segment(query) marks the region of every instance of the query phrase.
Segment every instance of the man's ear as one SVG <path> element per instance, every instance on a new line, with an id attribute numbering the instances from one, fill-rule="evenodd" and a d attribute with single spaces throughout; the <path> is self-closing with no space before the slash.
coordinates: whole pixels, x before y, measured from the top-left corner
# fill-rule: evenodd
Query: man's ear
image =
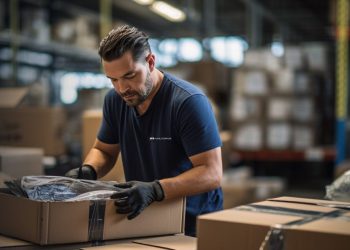
<path id="1" fill-rule="evenodd" d="M 146 59 L 148 63 L 150 72 L 152 72 L 154 70 L 155 66 L 155 55 L 151 53 L 147 56 L 147 59 Z"/>

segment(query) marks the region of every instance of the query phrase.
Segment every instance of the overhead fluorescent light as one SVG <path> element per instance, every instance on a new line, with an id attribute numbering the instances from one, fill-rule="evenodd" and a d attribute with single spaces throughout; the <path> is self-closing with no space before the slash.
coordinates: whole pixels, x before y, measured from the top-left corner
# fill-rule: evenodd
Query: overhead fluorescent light
<path id="1" fill-rule="evenodd" d="M 159 15 L 170 21 L 175 22 L 181 22 L 185 20 L 186 18 L 186 16 L 184 12 L 177 8 L 165 2 L 161 1 L 155 1 L 150 7 L 150 9 Z"/>
<path id="2" fill-rule="evenodd" d="M 153 3 L 155 1 L 153 0 L 132 0 L 135 2 L 141 5 L 149 5 Z"/>

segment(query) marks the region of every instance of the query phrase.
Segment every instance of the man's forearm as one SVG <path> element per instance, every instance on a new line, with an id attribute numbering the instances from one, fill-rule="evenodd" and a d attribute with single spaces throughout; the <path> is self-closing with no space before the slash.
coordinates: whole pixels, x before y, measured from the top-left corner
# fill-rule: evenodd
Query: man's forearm
<path id="1" fill-rule="evenodd" d="M 169 199 L 174 198 L 194 195 L 209 191 L 214 189 L 220 187 L 222 176 L 222 171 L 221 148 L 219 147 L 190 157 L 190 159 L 194 167 L 187 171 L 175 177 L 160 180 L 164 193 L 165 199 Z"/>
<path id="2" fill-rule="evenodd" d="M 97 174 L 97 178 L 100 178 L 107 174 L 113 167 L 116 161 L 118 156 L 114 157 L 112 157 L 106 153 L 96 148 L 92 148 L 85 159 L 83 164 L 87 164 L 93 167 L 95 170 Z"/>
<path id="3" fill-rule="evenodd" d="M 195 167 L 180 175 L 175 177 L 160 180 L 165 195 L 165 199 L 169 199 L 181 197 L 194 195 L 209 191 L 214 189 L 220 187 L 221 177 L 216 174 L 209 176 L 208 171 L 205 166 L 199 166 Z"/>

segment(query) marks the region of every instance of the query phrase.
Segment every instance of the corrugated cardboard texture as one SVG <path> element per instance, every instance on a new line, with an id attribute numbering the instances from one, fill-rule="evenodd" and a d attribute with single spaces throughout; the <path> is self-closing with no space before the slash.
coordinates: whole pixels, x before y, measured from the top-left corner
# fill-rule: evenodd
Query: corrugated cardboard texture
<path id="1" fill-rule="evenodd" d="M 294 216 L 283 214 L 278 214 L 278 212 L 263 212 L 258 210 L 246 211 L 231 209 L 201 216 L 198 219 L 197 230 L 198 242 L 198 250 L 217 249 L 226 250 L 230 249 L 251 250 L 259 249 L 267 234 L 271 226 L 282 225 L 282 231 L 284 250 L 298 250 L 311 249 L 324 250 L 328 249 L 337 250 L 342 250 L 349 249 L 350 241 L 350 226 L 349 213 L 344 214 L 336 218 L 325 217 L 300 225 L 294 225 L 290 227 L 283 226 L 283 224 L 301 219 L 303 216 Z M 284 197 L 276 199 L 278 201 L 267 201 L 251 204 L 260 206 L 291 209 L 298 210 L 320 212 L 324 213 L 338 211 L 340 211 L 334 208 L 315 205 L 324 202 L 329 204 L 329 201 Z"/>
<path id="2" fill-rule="evenodd" d="M 40 220 L 41 204 L 37 202 L 26 199 L 18 199 L 17 197 L 3 194 L 0 193 L 0 233 L 6 236 L 15 237 L 28 241 L 38 242 L 39 244 L 40 238 L 40 233 L 39 228 Z"/>
<path id="3" fill-rule="evenodd" d="M 81 242 L 88 241 L 88 229 L 89 213 L 89 209 L 90 201 L 83 201 L 81 202 L 54 202 L 49 203 L 49 210 L 46 219 L 47 217 L 48 226 L 46 231 L 46 235 L 42 235 L 48 240 L 42 242 L 41 244 L 55 244 L 71 242 Z"/>
<path id="4" fill-rule="evenodd" d="M 182 232 L 183 228 L 184 208 L 182 199 L 168 201 L 162 202 L 162 206 L 157 202 L 148 207 L 138 216 L 132 220 L 128 220 L 124 215 L 116 214 L 113 202 L 106 203 L 106 217 L 110 218 L 104 222 L 104 239 L 108 240 L 111 239 L 117 239 L 131 237 L 140 237 L 150 235 L 162 235 L 178 233 Z M 178 208 L 182 207 L 182 209 Z"/>
<path id="5" fill-rule="evenodd" d="M 88 234 L 90 201 L 68 202 L 39 202 L 0 193 L 0 233 L 12 237 L 18 238 L 43 245 L 48 244 L 55 244 L 81 242 L 86 242 L 89 238 Z M 115 213 L 114 201 L 109 199 L 106 203 L 106 207 L 104 219 L 104 225 L 103 240 L 171 234 L 182 233 L 184 226 L 184 199 L 178 199 L 161 202 L 155 202 L 148 207 L 136 218 L 132 220 L 128 220 L 125 215 Z"/>
<path id="6" fill-rule="evenodd" d="M 262 216 L 259 214 L 246 211 L 238 211 L 231 209 L 204 215 L 199 217 L 197 228 L 198 246 L 198 250 L 205 250 L 220 249 L 224 250 L 233 249 L 246 250 L 244 249 L 255 250 L 259 249 L 261 243 L 264 239 L 271 225 L 279 223 L 287 223 L 301 218 L 302 217 L 278 215 L 266 214 Z"/>

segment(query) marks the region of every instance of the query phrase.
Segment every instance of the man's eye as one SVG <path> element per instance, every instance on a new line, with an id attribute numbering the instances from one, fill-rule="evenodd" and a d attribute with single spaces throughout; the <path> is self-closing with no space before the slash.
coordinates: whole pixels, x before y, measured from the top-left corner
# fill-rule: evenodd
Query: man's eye
<path id="1" fill-rule="evenodd" d="M 136 73 L 134 73 L 124 76 L 125 79 L 131 79 L 135 77 L 136 75 Z"/>

